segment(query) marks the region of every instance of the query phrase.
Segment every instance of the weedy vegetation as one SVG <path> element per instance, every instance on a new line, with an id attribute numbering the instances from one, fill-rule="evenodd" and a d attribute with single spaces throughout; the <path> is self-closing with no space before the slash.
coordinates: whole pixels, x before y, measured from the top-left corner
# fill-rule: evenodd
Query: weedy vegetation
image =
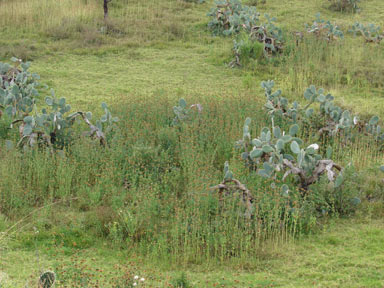
<path id="1" fill-rule="evenodd" d="M 375 12 L 384 7 L 381 1 L 332 0 L 330 10 L 327 1 L 292 1 L 288 4 L 280 1 L 201 0 L 107 1 L 107 15 L 101 3 L 93 0 L 79 1 L 0 1 L 0 196 L 0 254 L 0 272 L 5 271 L 7 277 L 0 275 L 0 287 L 171 287 L 238 287 L 303 285 L 378 287 L 384 277 L 378 256 L 383 236 L 375 219 L 384 216 L 383 148 L 384 144 L 382 92 L 383 88 L 383 21 Z M 307 262 L 291 251 L 323 238 L 320 248 L 345 259 L 352 259 L 336 253 L 356 252 L 360 262 L 356 264 L 318 256 L 313 248 L 304 247 L 307 261 L 326 261 L 318 275 L 300 265 Z M 353 278 L 345 268 L 362 270 L 368 277 Z M 22 254 L 29 266 L 22 270 L 23 261 L 11 260 L 15 254 Z M 237 280 L 235 273 L 245 273 L 251 280 Z M 225 276 L 214 273 L 224 267 L 232 271 Z M 361 237 L 370 252 L 362 255 Z M 291 265 L 299 270 L 293 277 L 287 270 Z M 341 251 L 339 241 L 352 247 Z M 338 229 L 337 239 L 327 233 Z M 333 271 L 341 271 L 337 277 L 328 277 Z M 319 10 L 314 21 L 311 15 Z M 279 277 L 270 273 L 278 271 Z"/>

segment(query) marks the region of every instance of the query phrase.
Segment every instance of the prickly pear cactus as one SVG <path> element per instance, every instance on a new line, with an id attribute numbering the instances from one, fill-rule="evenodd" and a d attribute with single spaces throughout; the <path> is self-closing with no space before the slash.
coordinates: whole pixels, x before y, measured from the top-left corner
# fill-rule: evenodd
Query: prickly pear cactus
<path id="1" fill-rule="evenodd" d="M 299 131 L 299 126 L 296 124 L 292 124 L 287 134 L 277 126 L 270 128 L 264 127 L 259 138 L 252 139 L 249 126 L 251 123 L 251 119 L 247 117 L 243 129 L 243 138 L 236 142 L 236 146 L 242 150 L 242 158 L 246 161 L 246 165 L 257 171 L 257 174 L 263 177 L 273 179 L 279 178 L 283 181 L 290 175 L 295 175 L 303 191 L 304 196 L 310 186 L 319 180 L 321 175 L 326 174 L 329 181 L 334 183 L 335 188 L 339 187 L 343 184 L 342 168 L 330 159 L 322 159 L 322 157 L 318 152 L 319 148 L 319 144 L 314 144 L 302 149 L 303 142 L 300 138 L 296 137 Z"/>
<path id="2" fill-rule="evenodd" d="M 326 21 L 320 18 L 320 13 L 316 13 L 316 18 L 314 21 L 312 25 L 305 24 L 308 33 L 311 33 L 317 36 L 318 38 L 322 38 L 330 42 L 344 38 L 344 34 L 339 28 L 337 25 L 333 24 L 330 21 Z"/>
<path id="3" fill-rule="evenodd" d="M 172 123 L 175 126 L 179 124 L 187 121 L 191 119 L 191 115 L 193 111 L 193 109 L 197 109 L 196 110 L 199 115 L 202 112 L 203 108 L 201 104 L 192 104 L 188 108 L 187 103 L 184 99 L 180 98 L 178 106 L 174 106 L 173 109 L 175 116 Z"/>
<path id="4" fill-rule="evenodd" d="M 381 29 L 380 26 L 377 26 L 373 24 L 364 25 L 358 22 L 357 22 L 350 28 L 349 32 L 354 34 L 355 37 L 360 34 L 365 40 L 366 42 L 371 43 L 375 43 L 379 44 L 382 40 L 384 38 L 384 34 Z"/>

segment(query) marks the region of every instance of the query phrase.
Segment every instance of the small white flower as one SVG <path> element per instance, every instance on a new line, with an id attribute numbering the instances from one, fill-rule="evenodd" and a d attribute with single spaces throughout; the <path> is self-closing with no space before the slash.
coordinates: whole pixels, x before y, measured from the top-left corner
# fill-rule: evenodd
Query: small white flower
<path id="1" fill-rule="evenodd" d="M 313 148 L 314 150 L 318 150 L 319 149 L 319 145 L 315 143 L 316 144 L 312 144 L 307 147 L 307 150 L 309 148 Z"/>
<path id="2" fill-rule="evenodd" d="M 137 283 L 135 282 L 134 281 L 133 286 L 137 286 Z"/>
<path id="3" fill-rule="evenodd" d="M 136 275 L 134 277 L 135 280 L 139 279 L 139 277 L 140 276 Z"/>
<path id="4" fill-rule="evenodd" d="M 140 281 L 144 282 L 145 280 L 145 278 L 141 278 Z"/>
<path id="5" fill-rule="evenodd" d="M 359 120 L 357 116 L 356 115 L 353 119 L 353 122 L 355 126 L 357 124 Z"/>

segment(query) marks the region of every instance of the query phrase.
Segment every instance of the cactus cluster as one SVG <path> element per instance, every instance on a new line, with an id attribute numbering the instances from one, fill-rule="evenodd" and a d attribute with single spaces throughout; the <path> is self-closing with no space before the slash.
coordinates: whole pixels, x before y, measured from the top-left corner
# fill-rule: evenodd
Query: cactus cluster
<path id="1" fill-rule="evenodd" d="M 322 155 L 318 154 L 319 145 L 313 144 L 305 148 L 302 147 L 304 143 L 297 135 L 300 127 L 296 124 L 291 125 L 288 133 L 283 132 L 278 126 L 266 127 L 262 129 L 261 134 L 258 138 L 251 139 L 250 129 L 251 119 L 247 117 L 243 129 L 243 138 L 236 142 L 236 146 L 242 150 L 242 157 L 246 162 L 247 166 L 257 171 L 258 175 L 268 178 L 277 179 L 280 175 L 283 182 L 290 174 L 297 175 L 303 194 L 308 190 L 309 186 L 317 182 L 321 176 L 326 173 L 329 181 L 334 183 L 335 189 L 343 183 L 342 168 L 331 160 L 327 159 L 322 159 Z"/>
<path id="2" fill-rule="evenodd" d="M 380 27 L 373 24 L 369 24 L 366 26 L 358 22 L 357 22 L 350 28 L 349 32 L 354 34 L 354 36 L 359 35 L 360 35 L 364 38 L 366 42 L 371 43 L 375 43 L 379 44 L 383 39 L 384 38 L 384 34 Z"/>
<path id="3" fill-rule="evenodd" d="M 216 0 L 214 6 L 207 15 L 212 18 L 208 25 L 209 29 L 216 35 L 224 35 L 226 36 L 238 33 L 245 28 L 250 31 L 251 27 L 255 26 L 259 20 L 259 14 L 255 7 L 243 5 L 240 0 Z"/>
<path id="4" fill-rule="evenodd" d="M 307 101 L 306 105 L 302 106 L 296 101 L 290 104 L 287 98 L 283 97 L 281 89 L 274 91 L 273 90 L 275 84 L 274 81 L 269 80 L 261 82 L 261 87 L 265 90 L 265 94 L 267 102 L 264 106 L 271 118 L 282 118 L 292 123 L 304 123 L 316 131 L 318 136 L 326 135 L 332 137 L 342 134 L 347 140 L 351 140 L 353 131 L 363 132 L 365 134 L 374 137 L 377 142 L 384 142 L 384 132 L 379 124 L 379 116 L 374 116 L 366 123 L 360 120 L 357 115 L 352 115 L 350 111 L 344 109 L 334 103 L 334 97 L 330 93 L 326 94 L 322 88 L 317 89 L 314 85 L 309 86 L 304 93 L 304 97 Z M 318 109 L 313 109 L 311 106 L 316 103 L 319 104 Z"/>
<path id="5" fill-rule="evenodd" d="M 298 103 L 296 101 L 290 106 L 288 99 L 282 96 L 282 91 L 279 89 L 275 91 L 272 90 L 275 84 L 273 80 L 269 80 L 261 82 L 261 87 L 265 90 L 265 94 L 267 101 L 264 107 L 267 109 L 268 113 L 272 118 L 276 116 L 282 116 L 286 118 L 286 119 L 290 119 L 293 123 L 297 122 L 298 113 L 300 108 Z"/>
<path id="6" fill-rule="evenodd" d="M 201 104 L 193 104 L 188 107 L 186 101 L 182 97 L 179 101 L 178 105 L 173 107 L 173 111 L 175 115 L 174 119 L 173 119 L 172 123 L 174 126 L 187 121 L 191 119 L 191 115 L 194 109 L 196 110 L 199 115 L 201 113 L 203 109 Z"/>
<path id="7" fill-rule="evenodd" d="M 266 23 L 261 23 L 257 25 L 251 27 L 250 32 L 247 26 L 245 30 L 245 38 L 243 34 L 239 36 L 234 41 L 233 53 L 235 58 L 229 65 L 231 67 L 241 66 L 242 60 L 249 58 L 258 58 L 263 55 L 266 57 L 268 57 L 276 54 L 282 52 L 284 40 L 282 30 L 273 23 L 276 21 L 276 17 L 271 17 L 265 13 Z M 262 47 L 261 49 L 258 47 Z"/>
<path id="8" fill-rule="evenodd" d="M 28 63 L 24 63 L 18 59 L 12 57 L 13 66 L 6 63 L 0 63 L 0 109 L 11 118 L 21 117 L 32 112 L 35 103 L 35 99 L 39 94 L 37 89 L 39 86 L 38 79 L 39 81 L 39 76 L 28 71 L 30 64 Z"/>
<path id="9" fill-rule="evenodd" d="M 264 51 L 269 55 L 282 51 L 283 43 L 284 42 L 283 38 L 283 34 L 281 29 L 275 25 L 276 17 L 271 17 L 267 14 L 265 14 L 266 22 L 251 28 L 250 38 L 258 41 L 264 44 Z"/>
<path id="10" fill-rule="evenodd" d="M 7 64 L 0 63 L 1 76 L 0 89 L 0 115 L 4 113 L 11 121 L 11 128 L 19 125 L 20 139 L 17 145 L 19 147 L 32 147 L 37 144 L 41 145 L 60 147 L 69 144 L 69 139 L 68 135 L 71 134 L 69 130 L 74 125 L 76 118 L 80 116 L 83 121 L 88 125 L 90 130 L 87 134 L 92 137 L 99 139 L 101 144 L 106 145 L 106 139 L 103 130 L 109 132 L 112 128 L 114 123 L 118 121 L 118 118 L 112 116 L 110 111 L 105 103 L 101 103 L 104 113 L 94 126 L 90 121 L 92 117 L 92 112 L 78 112 L 68 115 L 71 109 L 65 98 L 56 98 L 53 90 L 51 90 L 51 96 L 45 98 L 45 103 L 47 107 L 43 108 L 40 113 L 36 112 L 35 104 L 38 94 L 37 90 L 38 82 L 35 80 L 39 79 L 38 75 L 32 74 L 28 72 L 29 64 L 14 59 L 12 60 L 16 63 L 14 67 Z M 21 69 L 17 69 L 20 65 Z"/>
<path id="11" fill-rule="evenodd" d="M 378 116 L 372 116 L 368 122 L 364 124 L 365 128 L 365 132 L 369 135 L 373 136 L 377 142 L 382 143 L 384 143 L 384 132 L 379 124 L 379 120 L 380 120 Z"/>
<path id="12" fill-rule="evenodd" d="M 339 28 L 337 25 L 333 24 L 330 21 L 326 21 L 320 18 L 321 14 L 317 12 L 316 17 L 312 25 L 305 24 L 308 33 L 312 33 L 316 35 L 318 38 L 322 38 L 328 41 L 329 42 L 331 42 L 335 40 L 342 39 L 344 38 L 344 34 Z"/>

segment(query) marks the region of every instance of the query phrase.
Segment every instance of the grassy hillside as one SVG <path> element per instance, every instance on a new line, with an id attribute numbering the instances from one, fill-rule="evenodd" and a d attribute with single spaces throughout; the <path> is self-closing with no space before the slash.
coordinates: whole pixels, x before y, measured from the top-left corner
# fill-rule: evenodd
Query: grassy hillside
<path id="1" fill-rule="evenodd" d="M 244 67 L 232 69 L 227 65 L 232 59 L 233 37 L 213 36 L 207 27 L 209 19 L 206 15 L 214 1 L 197 4 L 182 0 L 112 0 L 109 21 L 104 22 L 101 0 L 0 0 L 0 62 L 8 62 L 12 56 L 31 61 L 31 70 L 41 75 L 41 81 L 54 89 L 58 97 L 65 97 L 74 110 L 95 111 L 96 117 L 101 115 L 100 102 L 107 102 L 114 116 L 120 119 L 116 129 L 108 138 L 110 145 L 103 149 L 84 137 L 77 139 L 61 153 L 50 154 L 42 148 L 23 151 L 5 149 L 5 139 L 18 140 L 18 134 L 8 129 L 10 123 L 3 116 L 0 126 L 0 286 L 2 273 L 8 274 L 7 287 L 20 287 L 26 283 L 33 288 L 39 271 L 50 268 L 58 273 L 59 287 L 130 287 L 133 275 L 146 277 L 145 287 L 183 287 L 182 271 L 191 287 L 381 287 L 384 283 L 381 253 L 384 188 L 378 166 L 384 163 L 383 149 L 374 141 L 362 136 L 351 144 L 337 138 L 325 143 L 333 148 L 333 159 L 347 169 L 343 191 L 332 194 L 324 180 L 315 184 L 305 200 L 294 188 L 288 202 L 268 181 L 257 177 L 246 169 L 234 143 L 241 138 L 245 117 L 252 117 L 251 134 L 255 137 L 270 122 L 263 109 L 265 98 L 260 82 L 272 78 L 290 101 L 304 101 L 303 92 L 312 84 L 334 94 L 336 103 L 368 120 L 373 114 L 384 118 L 384 44 L 365 43 L 364 39 L 346 32 L 355 21 L 384 26 L 384 2 L 380 0 L 362 0 L 360 13 L 332 11 L 328 0 L 292 0 L 242 1 L 248 5 L 256 4 L 257 11 L 277 17 L 276 25 L 283 29 L 286 41 L 284 54 L 269 60 L 253 60 Z M 232 198 L 223 203 L 209 188 L 221 182 L 224 161 L 229 161 L 234 173 L 252 193 L 259 205 L 251 222 L 241 217 L 242 209 Z M 312 24 L 318 11 L 324 19 L 337 23 L 345 33 L 345 40 L 328 43 L 304 32 L 304 40 L 296 43 L 293 32 L 305 31 L 304 23 Z M 173 127 L 173 108 L 181 97 L 189 104 L 200 103 L 204 110 L 193 122 Z M 37 107 L 42 106 L 49 91 L 41 89 Z M 301 136 L 306 146 L 317 140 L 303 132 Z M 363 202 L 357 207 L 352 207 L 350 200 L 356 196 Z M 281 122 L 283 130 L 290 127 Z M 319 149 L 324 155 L 325 146 Z"/>

